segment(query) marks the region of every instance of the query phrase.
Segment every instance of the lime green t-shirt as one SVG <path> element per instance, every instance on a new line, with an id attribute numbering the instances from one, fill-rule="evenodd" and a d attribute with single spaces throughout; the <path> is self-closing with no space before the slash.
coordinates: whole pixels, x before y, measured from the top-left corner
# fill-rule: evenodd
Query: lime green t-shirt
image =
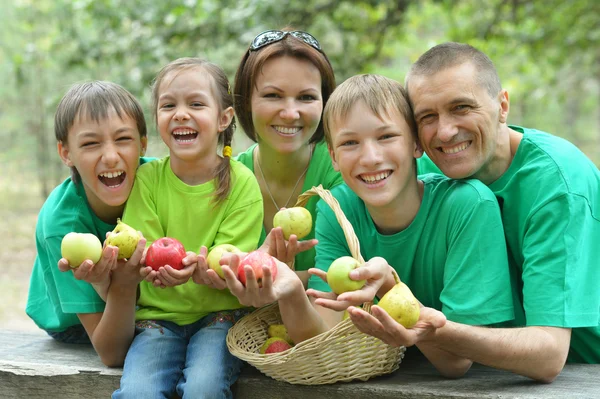
<path id="1" fill-rule="evenodd" d="M 568 141 L 541 131 L 515 126 L 509 128 L 524 134 L 523 138 L 508 170 L 496 181 L 489 186 L 497 197 L 501 207 L 502 216 L 509 253 L 509 260 L 515 288 L 515 326 L 546 326 L 572 328 L 568 362 L 587 363 L 600 363 L 600 230 L 600 173 L 597 167 L 578 149 Z M 424 156 L 419 161 L 419 173 L 441 173 L 429 158 Z"/>
<path id="2" fill-rule="evenodd" d="M 378 256 L 384 258 L 397 272 L 401 280 L 409 286 L 413 293 L 424 305 L 442 311 L 449 320 L 472 325 L 487 325 L 513 319 L 513 305 L 506 249 L 500 214 L 496 200 L 491 191 L 477 180 L 455 181 L 440 175 L 430 174 L 419 177 L 424 183 L 424 191 L 421 205 L 412 223 L 403 231 L 389 235 L 379 233 L 363 201 L 344 184 L 335 188 L 332 193 L 339 202 L 344 213 L 352 225 L 360 243 L 361 253 L 365 260 Z M 344 234 L 333 212 L 325 202 L 319 201 L 317 208 L 316 236 L 319 241 L 316 259 L 317 267 L 326 271 L 331 263 L 339 257 L 350 255 Z M 324 291 L 331 290 L 319 277 L 311 276 L 308 287 Z"/>
<path id="3" fill-rule="evenodd" d="M 105 304 L 90 284 L 76 279 L 71 272 L 61 272 L 58 268 L 58 262 L 61 258 L 61 243 L 64 236 L 70 232 L 87 233 L 93 234 L 103 242 L 108 231 L 112 231 L 116 225 L 105 223 L 97 217 L 89 205 L 82 182 L 74 183 L 69 177 L 53 190 L 43 205 L 38 215 L 35 238 L 37 253 L 30 280 L 26 312 L 31 319 L 42 329 L 53 332 L 61 332 L 71 326 L 81 324 L 76 313 L 95 313 L 104 311 Z M 153 158 L 140 158 L 141 165 Z"/>
<path id="4" fill-rule="evenodd" d="M 321 185 L 326 189 L 330 189 L 343 182 L 341 175 L 333 169 L 331 159 L 325 142 L 316 144 L 302 188 L 303 193 L 315 186 Z M 313 249 L 300 253 L 295 257 L 295 269 L 299 271 L 307 270 L 315 265 L 315 249 Z M 253 151 L 257 144 L 254 144 L 244 152 L 241 153 L 235 157 L 254 173 L 254 164 Z M 313 197 L 307 203 L 305 207 L 311 214 L 313 219 L 313 227 L 308 235 L 302 240 L 308 240 L 315 237 L 316 205 L 318 201 L 318 197 Z M 262 245 L 266 237 L 266 232 L 263 225 L 259 245 Z"/>
<path id="5" fill-rule="evenodd" d="M 231 190 L 226 200 L 216 206 L 213 201 L 213 194 L 216 188 L 216 179 L 200 185 L 192 186 L 183 183 L 173 172 L 170 166 L 170 157 L 148 163 L 139 168 L 123 217 L 124 222 L 142 232 L 149 245 L 158 238 L 171 237 L 180 240 L 187 251 L 198 252 L 203 245 L 210 249 L 218 244 L 230 243 L 246 253 L 256 249 L 259 240 L 263 217 L 262 198 L 258 184 L 252 173 L 239 162 L 231 159 Z M 236 298 L 227 289 L 219 290 L 195 283 L 191 280 L 179 286 L 160 289 L 145 281 L 140 284 L 140 293 L 136 320 L 167 320 L 182 325 L 191 324 L 211 312 L 242 307 Z"/>

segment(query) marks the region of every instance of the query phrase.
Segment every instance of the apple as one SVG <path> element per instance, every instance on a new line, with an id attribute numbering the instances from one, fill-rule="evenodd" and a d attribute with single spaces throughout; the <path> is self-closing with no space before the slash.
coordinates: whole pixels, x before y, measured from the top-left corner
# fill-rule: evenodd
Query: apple
<path id="1" fill-rule="evenodd" d="M 359 262 L 355 259 L 349 256 L 344 256 L 335 260 L 330 266 L 327 272 L 327 281 L 333 292 L 339 295 L 345 292 L 353 291 L 361 289 L 365 284 L 367 280 L 359 280 L 357 281 L 350 279 L 349 274 L 352 270 L 360 266 Z"/>
<path id="2" fill-rule="evenodd" d="M 117 219 L 117 224 L 115 228 L 108 236 L 105 241 L 106 246 L 107 245 L 118 247 L 119 250 L 118 255 L 118 259 L 128 259 L 133 255 L 140 238 L 138 232 L 130 226 L 124 223 L 119 219 Z"/>
<path id="3" fill-rule="evenodd" d="M 182 260 L 186 257 L 186 251 L 182 243 L 173 238 L 167 237 L 163 237 L 153 242 L 147 250 L 145 262 L 147 266 L 151 266 L 154 270 L 158 270 L 160 267 L 168 265 L 175 269 L 179 270 L 183 268 Z"/>
<path id="4" fill-rule="evenodd" d="M 76 268 L 80 266 L 85 260 L 91 260 L 94 264 L 98 262 L 102 255 L 102 245 L 98 237 L 90 233 L 81 233 L 71 232 L 64 236 L 61 242 L 61 256 L 66 259 L 71 267 Z"/>
<path id="5" fill-rule="evenodd" d="M 305 237 L 311 232 L 312 226 L 312 217 L 309 211 L 302 207 L 293 207 L 280 210 L 275 214 L 273 221 L 273 226 L 282 228 L 284 238 L 288 241 L 292 234 L 296 235 L 299 240 Z"/>
<path id="6" fill-rule="evenodd" d="M 245 287 L 246 283 L 246 276 L 243 268 L 247 265 L 251 266 L 259 286 L 262 286 L 263 266 L 267 266 L 271 269 L 272 280 L 274 281 L 277 275 L 277 266 L 273 257 L 265 252 L 258 250 L 256 250 L 246 255 L 241 261 L 238 268 L 238 278 Z"/>
<path id="7" fill-rule="evenodd" d="M 285 339 L 278 337 L 272 337 L 267 339 L 267 340 L 261 347 L 259 351 L 261 354 L 265 354 L 281 352 L 291 348 L 292 346 Z"/>
<path id="8" fill-rule="evenodd" d="M 231 244 L 220 244 L 212 248 L 207 257 L 207 261 L 209 268 L 214 270 L 223 280 L 225 277 L 220 264 L 220 260 L 225 253 L 243 253 L 237 247 Z"/>

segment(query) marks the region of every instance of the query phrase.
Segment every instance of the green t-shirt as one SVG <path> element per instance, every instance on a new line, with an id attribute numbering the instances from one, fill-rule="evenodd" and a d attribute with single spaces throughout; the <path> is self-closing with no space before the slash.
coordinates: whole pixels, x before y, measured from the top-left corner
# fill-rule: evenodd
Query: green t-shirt
<path id="1" fill-rule="evenodd" d="M 423 199 L 418 212 L 411 224 L 401 232 L 389 235 L 379 233 L 363 201 L 344 184 L 331 191 L 339 202 L 344 213 L 352 225 L 360 243 L 362 255 L 366 261 L 377 256 L 382 257 L 396 270 L 401 280 L 408 285 L 416 297 L 426 306 L 441 310 L 449 320 L 466 324 L 485 325 L 511 320 L 514 316 L 506 249 L 498 205 L 491 191 L 477 180 L 455 181 L 440 175 L 431 174 L 419 177 L 424 183 Z M 317 207 L 318 212 L 316 234 L 318 240 L 316 266 L 325 271 L 337 257 L 350 255 L 346 240 L 333 212 L 326 203 L 320 201 Z M 325 292 L 331 290 L 320 278 L 311 275 L 308 286 Z"/>
<path id="2" fill-rule="evenodd" d="M 330 189 L 343 182 L 341 175 L 333 169 L 331 159 L 325 142 L 321 142 L 316 145 L 313 153 L 302 189 L 303 193 L 315 186 L 321 185 L 326 189 Z M 300 271 L 307 270 L 315 265 L 315 248 L 298 254 L 295 259 L 295 270 Z M 240 153 L 236 158 L 254 173 L 254 166 L 253 151 L 257 144 L 254 144 L 244 152 Z M 307 203 L 305 207 L 311 214 L 313 219 L 313 227 L 310 233 L 302 240 L 308 240 L 315 237 L 316 205 L 318 201 L 319 197 L 313 197 Z M 266 237 L 266 232 L 263 224 L 259 245 L 262 245 Z"/>
<path id="3" fill-rule="evenodd" d="M 509 128 L 524 134 L 510 167 L 500 178 L 489 186 L 497 197 L 500 204 L 509 253 L 509 261 L 516 291 L 515 325 L 564 327 L 572 329 L 568 362 L 587 363 L 600 363 L 600 244 L 600 173 L 597 167 L 578 149 L 568 141 L 541 131 L 514 126 Z M 434 172 L 441 173 L 429 158 L 424 157 L 419 160 L 419 173 Z"/>
<path id="4" fill-rule="evenodd" d="M 234 245 L 245 253 L 257 248 L 263 217 L 262 198 L 258 184 L 252 173 L 238 162 L 231 159 L 231 190 L 225 201 L 215 206 L 212 195 L 215 191 L 216 179 L 197 186 L 190 186 L 182 182 L 172 171 L 168 157 L 148 163 L 139 169 L 123 217 L 124 222 L 142 232 L 149 245 L 156 239 L 167 236 L 180 240 L 187 251 L 199 252 L 201 246 L 206 246 L 209 250 L 216 245 L 227 243 Z M 219 290 L 195 283 L 191 280 L 179 286 L 160 289 L 145 281 L 140 284 L 140 293 L 136 320 L 168 320 L 181 325 L 191 324 L 209 313 L 223 310 L 240 308 L 239 300 L 227 290 Z"/>
<path id="5" fill-rule="evenodd" d="M 30 280 L 26 312 L 39 327 L 47 331 L 58 332 L 66 330 L 70 326 L 81 324 L 76 313 L 95 313 L 104 311 L 105 304 L 90 284 L 76 279 L 71 272 L 61 272 L 58 268 L 58 262 L 61 258 L 61 243 L 64 236 L 71 232 L 95 234 L 103 243 L 108 231 L 112 231 L 116 225 L 105 223 L 97 217 L 89 205 L 82 182 L 75 183 L 69 177 L 53 190 L 43 205 L 39 213 L 36 228 L 36 247 L 37 253 Z M 153 158 L 141 158 L 139 163 L 143 164 Z"/>

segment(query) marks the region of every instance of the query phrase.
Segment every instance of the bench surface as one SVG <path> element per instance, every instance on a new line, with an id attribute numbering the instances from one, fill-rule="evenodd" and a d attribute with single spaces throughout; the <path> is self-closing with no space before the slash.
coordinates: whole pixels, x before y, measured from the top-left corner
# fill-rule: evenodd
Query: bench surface
<path id="1" fill-rule="evenodd" d="M 432 366 L 416 352 L 408 352 L 398 371 L 389 375 L 375 378 L 365 382 L 340 383 L 329 385 L 309 386 L 293 385 L 266 377 L 251 366 L 246 366 L 233 389 L 235 398 L 261 399 L 282 398 L 288 399 L 383 398 L 492 398 L 496 399 L 511 398 L 600 398 L 600 365 L 568 365 L 552 384 L 540 384 L 521 376 L 475 364 L 464 378 L 453 380 L 440 377 Z M 37 333 L 0 330 L 0 397 L 5 398 L 41 398 L 58 397 L 66 399 L 77 398 L 107 398 L 118 386 L 122 370 L 104 367 L 91 346 L 60 344 L 41 332 Z"/>

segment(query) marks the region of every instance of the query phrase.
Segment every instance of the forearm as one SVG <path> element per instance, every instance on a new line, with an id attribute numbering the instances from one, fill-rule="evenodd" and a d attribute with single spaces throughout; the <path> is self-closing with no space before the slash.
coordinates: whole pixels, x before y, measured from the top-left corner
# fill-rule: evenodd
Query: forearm
<path id="1" fill-rule="evenodd" d="M 471 360 L 467 358 L 453 354 L 444 349 L 439 348 L 434 345 L 426 343 L 422 343 L 416 345 L 423 354 L 442 375 L 449 378 L 458 378 L 463 376 L 470 368 L 472 364 Z"/>
<path id="2" fill-rule="evenodd" d="M 108 292 L 106 306 L 102 317 L 91 338 L 93 345 L 104 364 L 110 367 L 117 367 L 122 365 L 134 335 L 135 329 L 135 319 L 136 287 L 120 287 L 116 285 L 110 285 Z"/>
<path id="3" fill-rule="evenodd" d="M 509 329 L 503 328 L 489 328 L 465 325 L 448 321 L 445 327 L 438 330 L 430 342 L 437 347 L 448 351 L 454 354 L 488 366 L 513 372 L 543 382 L 551 382 L 561 371 L 565 363 L 570 341 L 570 329 L 546 327 L 530 327 Z"/>

